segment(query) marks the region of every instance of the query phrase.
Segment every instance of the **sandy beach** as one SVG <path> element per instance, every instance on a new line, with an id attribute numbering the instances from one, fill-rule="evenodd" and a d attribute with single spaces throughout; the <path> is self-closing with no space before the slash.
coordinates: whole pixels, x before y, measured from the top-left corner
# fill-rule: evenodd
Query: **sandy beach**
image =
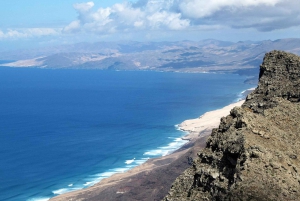
<path id="1" fill-rule="evenodd" d="M 182 147 L 173 153 L 163 157 L 151 159 L 144 163 L 124 173 L 117 173 L 108 178 L 102 180 L 98 183 L 90 187 L 72 192 L 60 195 L 51 199 L 52 201 L 73 200 L 157 200 L 161 199 L 169 189 L 175 178 L 190 165 L 187 159 L 196 157 L 197 152 L 205 147 L 207 137 L 211 134 L 211 129 L 218 127 L 221 118 L 228 115 L 231 109 L 237 106 L 241 106 L 245 100 L 240 101 L 216 110 L 207 112 L 198 118 L 186 120 L 179 125 L 180 130 L 188 132 L 188 134 L 182 138 L 189 141 Z"/>
<path id="2" fill-rule="evenodd" d="M 206 130 L 213 130 L 211 129 L 217 127 L 220 121 L 220 118 L 228 115 L 231 109 L 237 106 L 241 106 L 245 100 L 241 100 L 241 101 L 234 103 L 231 104 L 223 108 L 212 111 L 207 112 L 201 116 L 199 118 L 186 120 L 180 124 L 179 123 L 179 127 L 182 131 L 186 131 L 189 133 L 182 139 L 193 140 L 199 137 L 199 133 L 200 133 Z"/>

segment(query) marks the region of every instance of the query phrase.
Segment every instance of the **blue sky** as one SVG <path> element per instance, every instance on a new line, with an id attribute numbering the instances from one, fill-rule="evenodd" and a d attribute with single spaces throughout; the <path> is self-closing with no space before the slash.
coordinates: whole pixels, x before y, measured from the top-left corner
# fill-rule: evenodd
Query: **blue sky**
<path id="1" fill-rule="evenodd" d="M 0 23 L 1 28 L 19 28 L 43 26 L 54 26 L 64 26 L 77 17 L 76 11 L 73 7 L 73 5 L 79 2 L 84 2 L 84 1 L 77 0 L 16 0 L 1 0 L 0 5 L 1 25 Z M 97 7 L 108 7 L 121 2 L 123 2 L 119 0 L 96 0 L 93 2 L 99 6 Z"/>
<path id="2" fill-rule="evenodd" d="M 0 4 L 0 51 L 21 48 L 30 48 L 80 42 L 131 40 L 145 41 L 180 40 L 200 40 L 210 38 L 221 40 L 237 41 L 242 40 L 261 40 L 285 38 L 298 38 L 300 31 L 300 0 L 294 0 L 209 0 L 134 0 L 130 1 L 120 0 L 111 0 L 107 1 L 101 0 L 88 1 L 68 0 L 53 0 L 49 1 L 33 0 L 3 0 Z"/>

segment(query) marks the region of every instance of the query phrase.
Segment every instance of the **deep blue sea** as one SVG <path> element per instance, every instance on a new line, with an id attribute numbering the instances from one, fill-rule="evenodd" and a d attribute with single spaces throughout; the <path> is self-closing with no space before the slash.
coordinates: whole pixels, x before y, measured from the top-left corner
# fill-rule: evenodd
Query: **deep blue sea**
<path id="1" fill-rule="evenodd" d="M 56 195 L 90 186 L 113 173 L 125 171 L 144 162 L 149 158 L 166 155 L 186 143 L 179 138 L 186 134 L 178 130 L 175 125 L 187 119 L 198 117 L 208 111 L 220 108 L 239 99 L 243 90 L 253 87 L 242 83 L 247 78 L 232 74 L 198 74 L 176 73 L 112 71 L 88 70 L 52 70 L 46 69 L 0 68 L 0 200 L 18 201 L 27 200 L 46 200 Z"/>

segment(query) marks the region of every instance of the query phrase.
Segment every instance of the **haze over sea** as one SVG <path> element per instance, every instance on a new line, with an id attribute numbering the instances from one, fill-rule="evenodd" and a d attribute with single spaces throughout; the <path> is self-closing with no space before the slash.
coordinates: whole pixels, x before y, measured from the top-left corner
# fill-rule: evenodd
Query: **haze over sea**
<path id="1" fill-rule="evenodd" d="M 162 156 L 175 150 L 186 142 L 180 139 L 185 133 L 177 130 L 175 125 L 187 119 L 198 117 L 208 111 L 220 108 L 233 102 L 240 98 L 243 90 L 254 87 L 243 83 L 246 78 L 233 74 L 202 74 L 118 71 L 82 70 L 57 70 L 28 68 L 24 69 L 16 68 L 0 68 L 0 179 L 0 200 L 18 201 L 23 200 L 46 200 L 53 196 L 74 190 L 90 186 L 113 173 L 125 171 L 144 162 L 149 158 Z"/>

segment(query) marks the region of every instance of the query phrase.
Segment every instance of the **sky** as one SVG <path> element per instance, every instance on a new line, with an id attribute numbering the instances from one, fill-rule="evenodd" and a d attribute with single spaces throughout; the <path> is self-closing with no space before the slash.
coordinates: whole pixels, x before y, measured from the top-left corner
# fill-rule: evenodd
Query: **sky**
<path id="1" fill-rule="evenodd" d="M 294 0 L 179 0 L 100 0 L 88 1 L 76 0 L 0 0 L 0 51 L 21 48 L 30 48 L 82 42 L 135 40 L 136 41 L 166 41 L 216 39 L 236 42 L 246 40 L 274 40 L 282 38 L 299 38 L 300 28 L 300 0 Z"/>

